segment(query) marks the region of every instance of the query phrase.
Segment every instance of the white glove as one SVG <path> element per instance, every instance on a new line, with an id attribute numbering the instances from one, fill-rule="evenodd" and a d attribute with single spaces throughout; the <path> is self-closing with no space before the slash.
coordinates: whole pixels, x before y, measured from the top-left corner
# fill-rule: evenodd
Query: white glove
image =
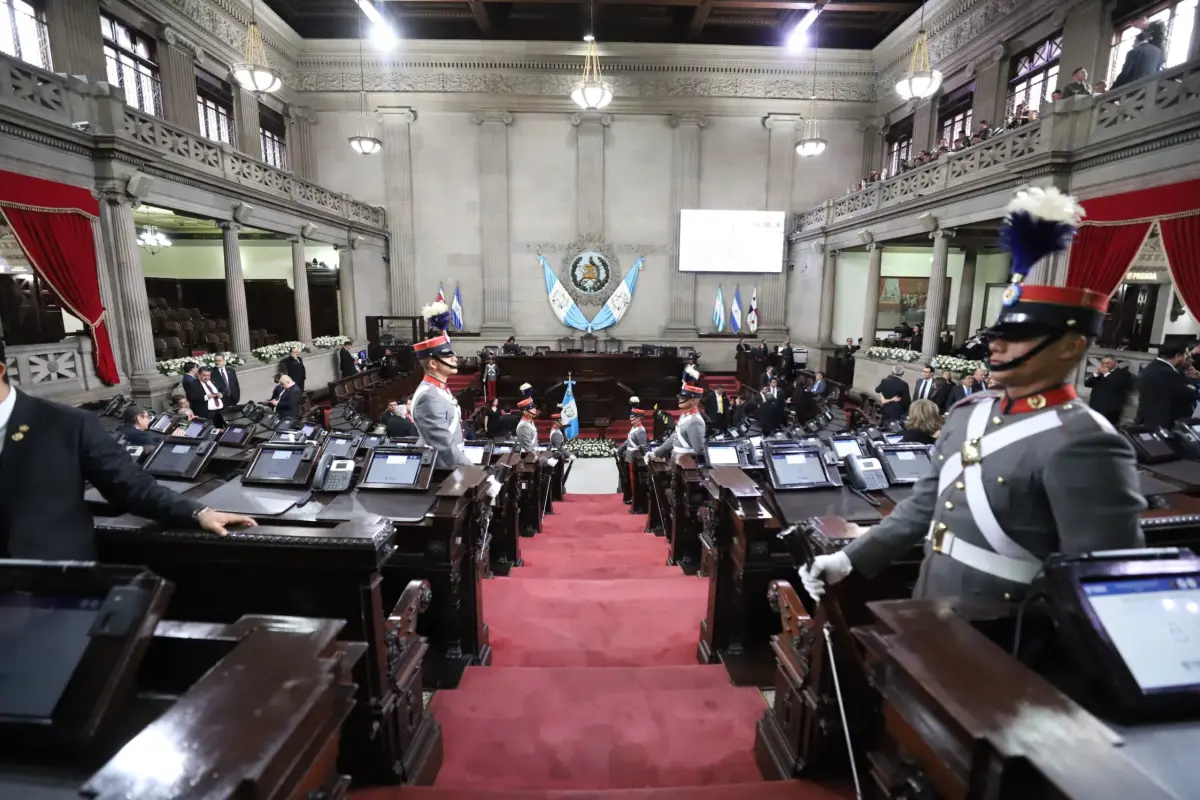
<path id="1" fill-rule="evenodd" d="M 487 494 L 493 501 L 498 496 L 502 488 L 502 484 L 494 476 L 490 475 L 487 478 Z"/>
<path id="2" fill-rule="evenodd" d="M 552 468 L 556 466 L 558 462 L 558 458 L 551 458 L 547 460 L 547 464 Z"/>
<path id="3" fill-rule="evenodd" d="M 650 465 L 652 458 L 652 454 L 650 453 L 646 453 L 644 458 L 644 462 L 647 466 Z"/>
<path id="4" fill-rule="evenodd" d="M 811 567 L 806 565 L 799 568 L 798 573 L 806 591 L 813 599 L 819 602 L 824 593 L 827 584 L 835 584 L 846 578 L 852 571 L 852 565 L 848 557 L 842 552 L 838 552 L 831 555 L 820 555 L 815 558 Z"/>

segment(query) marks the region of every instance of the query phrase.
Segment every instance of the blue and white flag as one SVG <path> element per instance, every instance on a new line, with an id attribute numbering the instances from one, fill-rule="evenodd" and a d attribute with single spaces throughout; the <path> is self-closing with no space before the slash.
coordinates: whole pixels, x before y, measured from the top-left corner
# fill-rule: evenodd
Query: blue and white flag
<path id="1" fill-rule="evenodd" d="M 738 334 L 741 330 L 742 324 L 741 320 L 742 314 L 740 299 L 740 287 L 735 286 L 735 293 L 730 312 L 730 327 L 733 333 Z"/>
<path id="2" fill-rule="evenodd" d="M 755 285 L 753 292 L 748 313 L 746 317 L 747 327 L 752 334 L 757 332 L 759 320 L 758 315 L 757 292 L 757 288 Z"/>
<path id="3" fill-rule="evenodd" d="M 643 266 L 643 258 L 638 258 L 623 279 L 621 283 L 612 293 L 595 318 L 590 321 L 586 319 L 578 305 L 562 285 L 554 271 L 543 256 L 539 255 L 538 259 L 542 266 L 548 299 L 557 318 L 566 326 L 585 332 L 592 332 L 610 327 L 618 323 L 630 305 L 640 272 Z"/>
<path id="4" fill-rule="evenodd" d="M 578 436 L 579 430 L 579 423 L 578 410 L 573 391 L 574 382 L 569 375 L 565 383 L 566 388 L 562 403 L 560 420 L 565 437 L 569 440 Z"/>
<path id="5" fill-rule="evenodd" d="M 451 306 L 452 318 L 453 324 L 456 331 L 461 331 L 463 328 L 463 310 L 461 300 L 461 287 L 456 286 L 455 294 L 453 302 Z"/>
<path id="6" fill-rule="evenodd" d="M 712 321 L 714 326 L 718 332 L 723 332 L 725 324 L 725 311 L 722 288 L 718 285 L 714 306 Z"/>

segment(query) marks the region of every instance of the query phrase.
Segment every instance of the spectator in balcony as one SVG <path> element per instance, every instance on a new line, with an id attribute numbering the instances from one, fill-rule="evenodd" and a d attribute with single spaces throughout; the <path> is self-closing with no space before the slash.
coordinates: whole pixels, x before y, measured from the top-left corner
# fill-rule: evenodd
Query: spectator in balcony
<path id="1" fill-rule="evenodd" d="M 1078 66 L 1072 74 L 1072 80 L 1061 89 L 1062 97 L 1083 96 L 1090 96 L 1092 92 L 1092 88 L 1088 81 L 1088 73 L 1086 68 Z"/>
<path id="2" fill-rule="evenodd" d="M 1164 67 L 1165 59 L 1166 27 L 1161 21 L 1155 21 L 1148 24 L 1135 40 L 1135 44 L 1126 57 L 1121 70 L 1113 84 L 1114 89 L 1157 73 Z"/>
<path id="3" fill-rule="evenodd" d="M 991 134 L 991 130 L 986 120 L 980 120 L 978 124 L 976 133 L 979 137 L 981 141 L 987 139 Z"/>
<path id="4" fill-rule="evenodd" d="M 1093 89 L 1093 94 L 1096 95 L 1102 94 L 1108 91 L 1108 87 L 1106 81 L 1099 81 L 1094 84 Z"/>
<path id="5" fill-rule="evenodd" d="M 955 147 L 956 150 L 962 150 L 972 146 L 972 137 L 965 132 L 956 140 Z"/>
<path id="6" fill-rule="evenodd" d="M 1051 94 L 1051 102 L 1057 102 L 1063 98 L 1063 93 L 1060 89 L 1055 89 Z"/>
<path id="7" fill-rule="evenodd" d="M 945 139 L 940 139 L 934 158 L 940 158 L 951 151 L 948 141 Z"/>

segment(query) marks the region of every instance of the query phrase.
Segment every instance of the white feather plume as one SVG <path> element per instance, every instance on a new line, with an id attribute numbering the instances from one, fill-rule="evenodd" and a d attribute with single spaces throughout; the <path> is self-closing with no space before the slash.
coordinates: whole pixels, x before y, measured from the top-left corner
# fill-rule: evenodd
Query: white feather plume
<path id="1" fill-rule="evenodd" d="M 520 387 L 520 391 L 524 392 L 533 388 L 532 387 L 529 383 L 523 383 Z"/>
<path id="2" fill-rule="evenodd" d="M 629 403 L 634 404 L 640 403 L 640 399 L 638 396 L 634 395 L 629 398 Z"/>
<path id="3" fill-rule="evenodd" d="M 449 307 L 444 301 L 437 301 L 424 306 L 422 310 L 422 317 L 426 319 L 449 312 Z"/>
<path id="4" fill-rule="evenodd" d="M 1076 228 L 1086 213 L 1074 197 L 1063 193 L 1055 187 L 1042 187 L 1034 186 L 1017 193 L 1005 208 L 1007 213 L 1025 212 L 1035 219 L 1066 223 Z"/>
<path id="5" fill-rule="evenodd" d="M 692 365 L 685 366 L 685 374 L 692 378 L 694 380 L 699 380 L 700 374 L 698 370 Z"/>

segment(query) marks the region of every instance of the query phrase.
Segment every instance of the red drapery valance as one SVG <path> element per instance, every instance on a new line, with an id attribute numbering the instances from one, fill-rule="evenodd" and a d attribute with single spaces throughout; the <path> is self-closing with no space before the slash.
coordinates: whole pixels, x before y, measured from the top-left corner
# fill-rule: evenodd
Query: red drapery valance
<path id="1" fill-rule="evenodd" d="M 1068 266 L 1067 285 L 1091 289 L 1111 295 L 1117 288 L 1154 224 L 1158 223 L 1171 274 L 1180 297 L 1193 317 L 1200 319 L 1200 179 L 1091 199 L 1081 203 L 1086 215 L 1072 246 Z"/>
<path id="2" fill-rule="evenodd" d="M 51 286 L 68 310 L 87 325 L 94 344 L 94 356 L 97 375 L 107 385 L 118 383 L 118 375 L 99 290 L 98 268 L 92 226 L 99 213 L 98 202 L 87 189 L 0 170 L 0 213 L 11 230 L 38 276 Z"/>

